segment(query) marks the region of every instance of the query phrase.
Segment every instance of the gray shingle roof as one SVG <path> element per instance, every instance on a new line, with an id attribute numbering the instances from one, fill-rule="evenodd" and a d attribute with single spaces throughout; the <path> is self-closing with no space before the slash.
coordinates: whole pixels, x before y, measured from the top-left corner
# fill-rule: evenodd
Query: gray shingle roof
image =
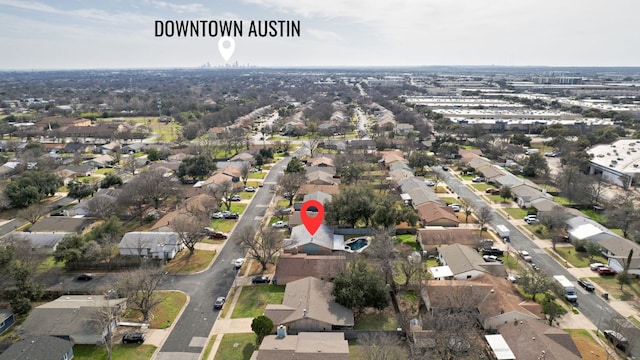
<path id="1" fill-rule="evenodd" d="M 64 354 L 68 353 L 74 344 L 70 341 L 52 336 L 36 336 L 32 337 L 29 337 L 12 345 L 0 355 L 0 360 L 59 360 L 63 358 Z"/>

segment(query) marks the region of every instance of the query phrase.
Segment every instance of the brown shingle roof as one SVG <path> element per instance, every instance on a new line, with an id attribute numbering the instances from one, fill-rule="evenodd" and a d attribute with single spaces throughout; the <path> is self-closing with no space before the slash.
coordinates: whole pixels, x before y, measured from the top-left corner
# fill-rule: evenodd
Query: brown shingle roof
<path id="1" fill-rule="evenodd" d="M 510 321 L 498 327 L 498 330 L 505 340 L 514 354 L 519 359 L 538 359 L 544 350 L 544 360 L 567 360 L 582 359 L 581 355 L 572 339 L 570 335 L 563 330 L 558 328 L 550 327 L 542 321 L 536 320 L 523 320 L 518 322 Z"/>
<path id="2" fill-rule="evenodd" d="M 300 279 L 311 276 L 321 279 L 330 280 L 343 270 L 346 262 L 346 257 L 343 255 L 321 255 L 293 254 L 282 254 L 279 258 L 275 274 L 275 278 L 296 277 Z"/>
<path id="3" fill-rule="evenodd" d="M 430 223 L 441 220 L 447 220 L 457 224 L 461 222 L 460 221 L 455 214 L 452 208 L 446 206 L 431 202 L 427 202 L 417 207 L 416 209 L 421 219 L 426 223 Z"/>

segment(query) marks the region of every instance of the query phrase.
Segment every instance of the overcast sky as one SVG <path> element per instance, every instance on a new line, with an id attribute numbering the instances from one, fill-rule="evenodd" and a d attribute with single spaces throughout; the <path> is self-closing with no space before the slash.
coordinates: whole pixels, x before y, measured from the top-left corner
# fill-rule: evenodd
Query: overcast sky
<path id="1" fill-rule="evenodd" d="M 301 34 L 300 38 L 247 38 L 248 25 L 244 27 L 244 37 L 235 39 L 236 47 L 230 62 L 260 66 L 399 66 L 426 65 L 537 65 L 580 66 L 640 66 L 640 47 L 638 19 L 640 0 L 421 0 L 206 0 L 169 1 L 155 0 L 75 0 L 41 1 L 0 0 L 0 70 L 25 69 L 151 68 L 158 67 L 196 67 L 208 62 L 213 66 L 223 65 L 225 61 L 218 52 L 218 38 L 179 38 L 155 37 L 155 20 L 300 20 Z"/>

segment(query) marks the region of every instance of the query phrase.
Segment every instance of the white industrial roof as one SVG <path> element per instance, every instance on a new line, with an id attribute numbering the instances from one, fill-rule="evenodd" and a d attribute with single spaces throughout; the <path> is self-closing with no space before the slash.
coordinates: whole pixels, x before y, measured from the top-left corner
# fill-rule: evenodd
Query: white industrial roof
<path id="1" fill-rule="evenodd" d="M 623 173 L 640 173 L 640 139 L 622 139 L 610 144 L 597 145 L 592 148 L 587 150 L 588 154 L 593 155 L 591 162 L 600 166 L 613 169 Z"/>
<path id="2" fill-rule="evenodd" d="M 494 353 L 494 354 L 498 360 L 515 360 L 516 358 L 507 343 L 504 339 L 499 333 L 495 335 L 485 335 L 485 339 Z"/>

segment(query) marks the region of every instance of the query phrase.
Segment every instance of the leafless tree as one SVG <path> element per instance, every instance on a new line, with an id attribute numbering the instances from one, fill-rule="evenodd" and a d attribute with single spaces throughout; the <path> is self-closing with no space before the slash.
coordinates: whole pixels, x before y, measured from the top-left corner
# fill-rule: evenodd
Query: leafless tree
<path id="1" fill-rule="evenodd" d="M 165 200 L 170 197 L 176 195 L 177 191 L 172 183 L 164 174 L 161 170 L 157 169 L 143 172 L 129 182 L 135 182 L 140 192 L 153 204 L 155 209 L 158 209 L 161 201 Z"/>
<path id="2" fill-rule="evenodd" d="M 307 140 L 303 141 L 303 147 L 304 147 L 309 150 L 310 154 L 310 158 L 311 156 L 313 158 L 315 150 L 316 150 L 318 146 L 321 141 L 321 139 L 316 136 L 313 136 Z"/>
<path id="3" fill-rule="evenodd" d="M 266 270 L 269 263 L 273 264 L 275 260 L 275 256 L 279 251 L 282 245 L 282 235 L 280 231 L 275 230 L 270 227 L 265 228 L 261 228 L 257 235 L 252 228 L 246 227 L 241 230 L 237 235 L 241 246 L 247 249 L 248 256 L 259 262 L 262 267 L 262 271 Z"/>
<path id="4" fill-rule="evenodd" d="M 364 345 L 364 353 L 363 355 L 365 360 L 403 360 L 407 359 L 407 350 L 397 335 L 386 332 L 372 332 L 358 336 L 358 343 Z"/>
<path id="5" fill-rule="evenodd" d="M 116 211 L 116 198 L 108 195 L 102 194 L 98 194 L 92 198 L 87 201 L 87 208 L 90 215 L 96 217 L 100 219 L 105 220 L 114 215 Z"/>
<path id="6" fill-rule="evenodd" d="M 278 183 L 279 185 L 279 195 L 284 196 L 286 193 L 289 197 L 289 206 L 292 206 L 293 200 L 299 189 L 306 181 L 306 177 L 304 173 L 284 173 L 280 178 Z"/>
<path id="7" fill-rule="evenodd" d="M 534 271 L 530 269 L 520 271 L 519 277 L 519 283 L 522 287 L 524 291 L 532 296 L 532 300 L 535 301 L 536 295 L 546 293 L 546 292 L 554 289 L 555 282 L 554 279 L 547 274 L 543 272 L 539 271 Z"/>
<path id="8" fill-rule="evenodd" d="M 554 206 L 550 211 L 542 213 L 538 218 L 538 221 L 547 228 L 550 234 L 552 242 L 553 249 L 555 250 L 556 244 L 561 237 L 565 227 L 565 222 L 569 215 L 563 210 L 565 209 L 561 206 Z"/>
<path id="9" fill-rule="evenodd" d="M 461 210 L 464 211 L 465 217 L 465 223 L 468 223 L 468 220 L 469 216 L 472 212 L 473 208 L 470 202 L 462 198 L 459 199 L 459 203 L 461 206 Z"/>
<path id="10" fill-rule="evenodd" d="M 488 206 L 483 206 L 477 211 L 476 216 L 478 219 L 479 224 L 481 229 L 481 235 L 485 227 L 485 225 L 490 222 L 493 218 L 494 217 L 493 212 L 493 210 Z"/>
<path id="11" fill-rule="evenodd" d="M 250 162 L 243 162 L 243 164 L 241 168 L 241 175 L 244 186 L 246 187 L 248 179 L 252 165 Z"/>
<path id="12" fill-rule="evenodd" d="M 146 209 L 148 203 L 148 199 L 142 191 L 140 183 L 132 180 L 124 184 L 117 198 L 117 204 L 124 207 L 131 209 L 133 214 L 141 221 L 143 220 L 144 213 Z"/>
<path id="13" fill-rule="evenodd" d="M 241 191 L 241 187 L 235 186 L 231 180 L 226 180 L 220 183 L 209 185 L 208 190 L 208 194 L 212 196 L 216 201 L 218 203 L 224 204 L 225 207 L 229 212 L 231 207 L 232 202 L 231 198 L 237 194 Z"/>
<path id="14" fill-rule="evenodd" d="M 137 167 L 136 159 L 133 155 L 129 155 L 123 159 L 123 169 L 134 175 L 135 175 Z"/>
<path id="15" fill-rule="evenodd" d="M 366 254 L 379 268 L 382 272 L 386 283 L 390 284 L 394 283 L 394 278 L 393 274 L 397 257 L 396 244 L 396 238 L 388 231 L 380 231 L 375 234 L 375 238 L 370 240 L 371 243 Z"/>
<path id="16" fill-rule="evenodd" d="M 162 298 L 157 296 L 156 292 L 166 273 L 164 269 L 160 268 L 144 267 L 121 274 L 120 278 L 116 284 L 116 288 L 121 295 L 127 298 L 129 308 L 140 311 L 143 317 L 143 321 L 147 322 L 150 318 L 151 313 L 158 304 L 162 302 Z"/>
<path id="17" fill-rule="evenodd" d="M 43 216 L 47 213 L 47 207 L 43 204 L 37 203 L 19 211 L 18 216 L 28 221 L 32 224 L 34 224 Z"/>
<path id="18" fill-rule="evenodd" d="M 189 256 L 194 255 L 196 244 L 202 240 L 204 236 L 204 227 L 208 224 L 207 219 L 186 213 L 184 214 L 180 214 L 172 221 L 171 226 L 178 236 L 183 244 L 189 251 Z"/>

